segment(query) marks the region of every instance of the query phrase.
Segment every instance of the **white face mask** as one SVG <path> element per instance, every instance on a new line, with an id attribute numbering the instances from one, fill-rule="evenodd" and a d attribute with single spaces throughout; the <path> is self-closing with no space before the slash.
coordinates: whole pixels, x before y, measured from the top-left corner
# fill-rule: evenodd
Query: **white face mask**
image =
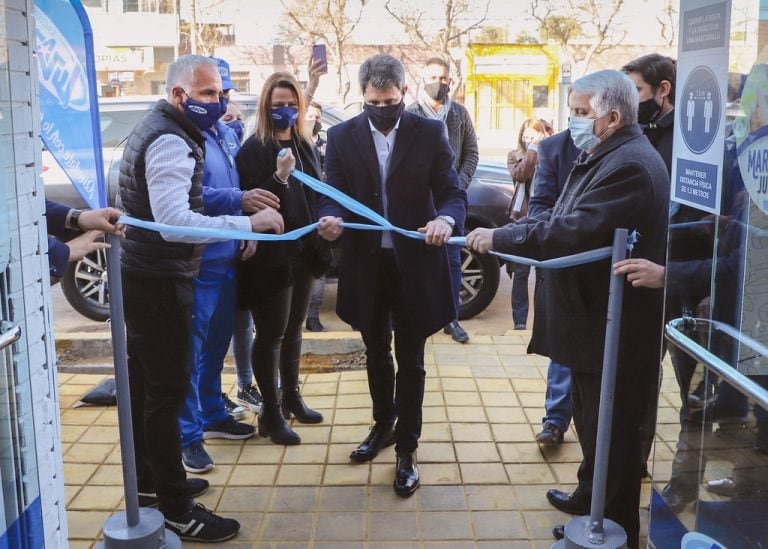
<path id="1" fill-rule="evenodd" d="M 576 147 L 582 150 L 590 150 L 595 148 L 601 143 L 600 139 L 594 133 L 594 124 L 597 118 L 592 119 L 572 116 L 569 120 L 569 128 L 572 139 Z"/>

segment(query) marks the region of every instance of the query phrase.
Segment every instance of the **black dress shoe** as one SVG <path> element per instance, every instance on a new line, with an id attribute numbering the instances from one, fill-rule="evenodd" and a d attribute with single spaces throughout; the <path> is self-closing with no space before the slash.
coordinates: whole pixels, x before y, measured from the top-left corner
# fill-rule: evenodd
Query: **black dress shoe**
<path id="1" fill-rule="evenodd" d="M 459 324 L 457 320 L 453 320 L 449 325 L 444 328 L 444 333 L 450 334 L 453 340 L 460 343 L 465 343 L 469 341 L 469 337 L 467 333 Z"/>
<path id="2" fill-rule="evenodd" d="M 565 525 L 558 525 L 553 528 L 552 533 L 554 537 L 556 540 L 560 540 L 564 539 L 565 535 Z"/>
<path id="3" fill-rule="evenodd" d="M 556 489 L 551 489 L 546 492 L 546 496 L 549 502 L 557 509 L 563 512 L 579 516 L 583 516 L 589 514 L 590 506 L 584 499 L 575 493 L 569 494 Z"/>
<path id="4" fill-rule="evenodd" d="M 394 434 L 394 426 L 390 424 L 384 424 L 376 423 L 371 429 L 370 433 L 366 438 L 350 455 L 350 459 L 356 462 L 364 462 L 372 460 L 377 456 L 379 451 L 388 446 L 390 446 L 395 443 Z"/>
<path id="5" fill-rule="evenodd" d="M 307 317 L 305 325 L 307 330 L 313 332 L 321 332 L 325 331 L 324 325 L 320 322 L 319 318 L 313 318 Z"/>
<path id="6" fill-rule="evenodd" d="M 393 485 L 395 492 L 402 497 L 409 497 L 417 490 L 420 484 L 415 452 L 409 452 L 405 453 L 398 453 L 396 459 L 396 464 L 395 479 Z"/>

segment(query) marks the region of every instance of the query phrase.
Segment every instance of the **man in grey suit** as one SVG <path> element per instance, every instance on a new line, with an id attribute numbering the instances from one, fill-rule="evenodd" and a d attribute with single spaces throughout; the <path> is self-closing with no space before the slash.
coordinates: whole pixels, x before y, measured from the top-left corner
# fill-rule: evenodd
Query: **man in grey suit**
<path id="1" fill-rule="evenodd" d="M 422 70 L 423 82 L 417 101 L 409 105 L 406 110 L 428 118 L 440 120 L 446 125 L 448 141 L 455 156 L 455 168 L 459 177 L 460 188 L 466 191 L 475 173 L 478 161 L 478 145 L 472 121 L 466 108 L 452 100 L 449 95 L 451 81 L 449 63 L 440 57 L 431 57 L 425 64 Z M 454 300 L 457 310 L 459 309 L 461 282 L 461 247 L 457 245 L 447 245 Z M 454 340 L 461 343 L 465 343 L 470 339 L 465 330 L 458 324 L 458 317 L 444 328 L 444 332 L 451 335 Z M 461 234 L 463 227 L 456 226 L 456 234 Z"/>

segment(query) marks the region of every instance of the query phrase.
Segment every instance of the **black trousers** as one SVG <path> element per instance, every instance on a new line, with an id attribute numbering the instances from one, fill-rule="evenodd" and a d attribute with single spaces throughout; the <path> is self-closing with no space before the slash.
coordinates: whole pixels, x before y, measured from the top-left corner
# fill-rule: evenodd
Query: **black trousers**
<path id="1" fill-rule="evenodd" d="M 640 427 L 645 413 L 650 392 L 648 387 L 658 375 L 658 368 L 641 375 L 617 377 L 607 473 L 605 504 L 605 516 L 619 524 L 625 529 L 628 537 L 628 548 L 633 549 L 639 546 L 639 511 L 641 480 L 638 459 L 641 444 Z M 578 434 L 583 456 L 578 472 L 579 483 L 576 492 L 586 500 L 591 502 L 592 485 L 595 461 L 601 380 L 601 375 L 573 371 L 571 395 L 573 406 L 573 418 Z"/>
<path id="2" fill-rule="evenodd" d="M 383 250 L 377 279 L 374 312 L 374 320 L 370 329 L 361 331 L 367 354 L 366 365 L 369 389 L 373 404 L 373 419 L 378 423 L 391 424 L 396 421 L 396 452 L 402 453 L 415 451 L 418 446 L 422 424 L 422 408 L 425 380 L 424 355 L 425 337 L 415 335 L 409 330 L 403 329 L 407 324 L 404 319 L 402 285 L 393 254 L 390 250 Z M 393 327 L 395 354 L 398 366 L 396 374 L 392 354 L 392 343 Z"/>
<path id="3" fill-rule="evenodd" d="M 278 371 L 282 388 L 286 390 L 297 388 L 298 382 L 302 340 L 302 332 L 307 314 L 313 286 L 314 278 L 308 267 L 299 259 L 294 268 L 294 284 L 279 290 L 261 301 L 257 307 L 251 309 L 256 329 L 256 336 L 252 349 L 252 366 L 257 383 L 267 405 L 272 406 L 279 404 L 278 387 Z"/>
<path id="4" fill-rule="evenodd" d="M 157 491 L 161 511 L 167 516 L 176 516 L 187 511 L 189 501 L 186 495 L 186 476 L 181 460 L 179 413 L 189 388 L 189 365 L 191 324 L 193 309 L 193 280 L 171 279 L 152 279 L 136 277 L 123 273 L 123 287 L 131 397 L 132 420 L 139 491 Z"/>

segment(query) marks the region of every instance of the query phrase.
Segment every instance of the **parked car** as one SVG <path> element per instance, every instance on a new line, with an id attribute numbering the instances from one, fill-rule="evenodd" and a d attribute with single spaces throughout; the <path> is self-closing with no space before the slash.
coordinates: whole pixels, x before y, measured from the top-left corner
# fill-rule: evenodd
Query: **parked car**
<path id="1" fill-rule="evenodd" d="M 113 204 L 118 188 L 119 167 L 125 141 L 130 132 L 159 97 L 142 96 L 100 100 L 100 113 L 105 176 L 107 181 L 109 201 Z M 512 197 L 512 183 L 505 164 L 481 161 L 468 190 L 469 209 L 466 224 L 467 231 L 478 227 L 495 228 L 508 222 L 506 211 Z M 109 292 L 106 268 L 106 252 L 100 251 L 88 255 L 80 261 L 69 264 L 61 282 L 64 295 L 75 310 L 93 320 L 106 320 L 109 316 Z M 500 265 L 495 256 L 476 254 L 465 247 L 462 252 L 462 283 L 459 319 L 471 318 L 484 310 L 494 298 L 499 284 Z M 43 176 L 46 198 L 79 208 L 86 205 L 63 171 L 45 148 L 43 154 Z M 242 108 L 246 118 L 246 133 L 253 130 L 257 100 L 254 95 L 239 95 L 234 98 Z M 328 128 L 350 117 L 348 113 L 333 107 L 323 107 L 323 132 Z"/>

